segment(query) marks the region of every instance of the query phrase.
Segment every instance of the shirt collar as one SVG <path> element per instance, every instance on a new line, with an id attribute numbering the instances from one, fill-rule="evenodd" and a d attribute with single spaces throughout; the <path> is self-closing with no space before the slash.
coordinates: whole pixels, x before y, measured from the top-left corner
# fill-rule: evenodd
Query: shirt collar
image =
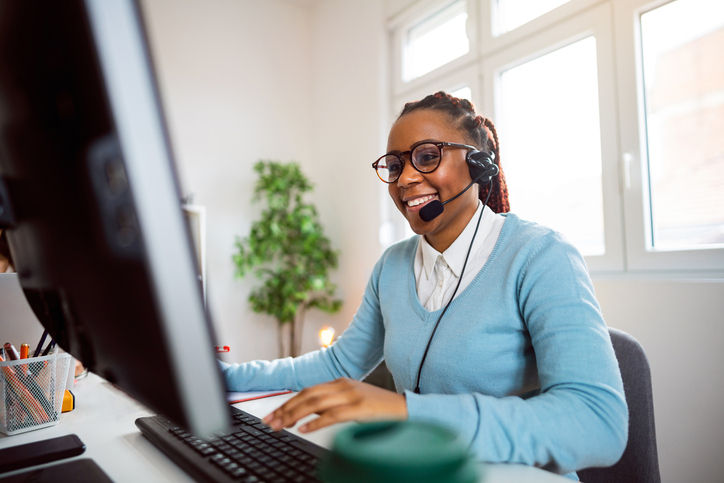
<path id="1" fill-rule="evenodd" d="M 475 214 L 473 215 L 464 229 L 456 239 L 442 254 L 432 247 L 426 240 L 424 236 L 421 237 L 420 243 L 422 255 L 422 261 L 425 274 L 428 279 L 432 276 L 434 268 L 437 258 L 441 255 L 455 276 L 459 278 L 463 267 L 469 246 L 475 230 L 480 213 L 484 206 L 480 200 L 478 204 Z M 483 233 L 478 232 L 476 239 L 483 239 Z"/>

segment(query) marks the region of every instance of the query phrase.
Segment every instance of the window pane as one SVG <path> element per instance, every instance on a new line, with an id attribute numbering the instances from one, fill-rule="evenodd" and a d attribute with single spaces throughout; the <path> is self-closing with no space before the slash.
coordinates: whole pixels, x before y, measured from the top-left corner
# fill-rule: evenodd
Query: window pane
<path id="1" fill-rule="evenodd" d="M 571 0 L 497 0 L 496 33 L 501 34 L 514 29 L 548 12 L 561 5 L 566 3 Z"/>
<path id="2" fill-rule="evenodd" d="M 724 122 L 724 63 L 722 56 L 724 49 L 724 2 L 705 0 L 678 0 L 641 15 L 642 56 L 643 60 L 652 237 L 651 246 L 661 250 L 700 248 L 724 244 Z"/>
<path id="3" fill-rule="evenodd" d="M 543 224 L 560 231 L 586 255 L 599 255 L 605 252 L 603 218 L 596 45 L 594 37 L 589 37 L 501 73 L 499 80 L 498 118 L 496 122 L 501 145 L 501 163 L 508 182 L 511 210 L 523 218 Z"/>
<path id="4" fill-rule="evenodd" d="M 453 90 L 448 93 L 455 97 L 462 99 L 466 99 L 472 101 L 472 93 L 471 88 L 467 86 L 463 86 Z"/>
<path id="5" fill-rule="evenodd" d="M 410 28 L 407 32 L 403 49 L 403 56 L 402 77 L 405 82 L 421 76 L 469 52 L 469 40 L 466 32 L 467 10 L 465 1 L 459 0 L 451 4 Z"/>

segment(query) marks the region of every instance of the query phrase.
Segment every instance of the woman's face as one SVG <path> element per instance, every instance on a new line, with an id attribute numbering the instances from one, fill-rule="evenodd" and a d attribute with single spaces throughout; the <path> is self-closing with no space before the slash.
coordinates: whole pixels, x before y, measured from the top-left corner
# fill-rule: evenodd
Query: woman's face
<path id="1" fill-rule="evenodd" d="M 424 235 L 427 241 L 437 250 L 441 252 L 448 248 L 462 231 L 476 210 L 478 191 L 477 186 L 472 187 L 460 197 L 445 205 L 444 211 L 431 221 L 425 222 L 419 216 L 420 209 L 433 200 L 445 201 L 453 197 L 465 188 L 471 181 L 466 159 L 467 150 L 443 146 L 441 162 L 433 173 L 421 173 L 412 166 L 408 155 L 404 160 L 404 168 L 398 180 L 388 185 L 389 194 L 415 233 Z M 414 143 L 425 140 L 469 144 L 463 133 L 456 128 L 450 118 L 445 113 L 427 109 L 420 109 L 407 114 L 396 121 L 389 134 L 387 152 L 407 152 Z M 423 203 L 415 205 L 420 199 L 426 199 Z"/>

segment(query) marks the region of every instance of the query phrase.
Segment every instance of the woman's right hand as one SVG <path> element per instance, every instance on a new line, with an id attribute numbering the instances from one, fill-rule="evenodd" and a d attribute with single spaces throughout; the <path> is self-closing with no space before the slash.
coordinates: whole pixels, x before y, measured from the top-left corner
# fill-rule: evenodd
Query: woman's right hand
<path id="1" fill-rule="evenodd" d="M 407 418 L 407 407 L 404 395 L 355 380 L 343 378 L 304 389 L 262 420 L 273 429 L 278 430 L 294 426 L 298 420 L 315 413 L 320 416 L 301 426 L 298 431 L 305 433 L 319 429 L 335 423 L 346 421 L 403 420 Z"/>

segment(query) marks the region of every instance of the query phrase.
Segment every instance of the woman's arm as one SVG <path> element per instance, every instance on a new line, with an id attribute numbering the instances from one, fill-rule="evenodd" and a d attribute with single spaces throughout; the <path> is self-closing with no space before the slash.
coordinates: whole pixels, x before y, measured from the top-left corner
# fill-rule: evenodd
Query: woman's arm
<path id="1" fill-rule="evenodd" d="M 297 391 L 307 387 L 341 378 L 361 379 L 381 362 L 384 336 L 384 329 L 380 312 L 377 284 L 384 257 L 376 265 L 370 278 L 361 304 L 351 324 L 331 347 L 319 350 L 294 358 L 287 358 L 270 361 L 255 361 L 239 364 L 220 363 L 229 391 L 240 391 L 291 389 Z"/>

